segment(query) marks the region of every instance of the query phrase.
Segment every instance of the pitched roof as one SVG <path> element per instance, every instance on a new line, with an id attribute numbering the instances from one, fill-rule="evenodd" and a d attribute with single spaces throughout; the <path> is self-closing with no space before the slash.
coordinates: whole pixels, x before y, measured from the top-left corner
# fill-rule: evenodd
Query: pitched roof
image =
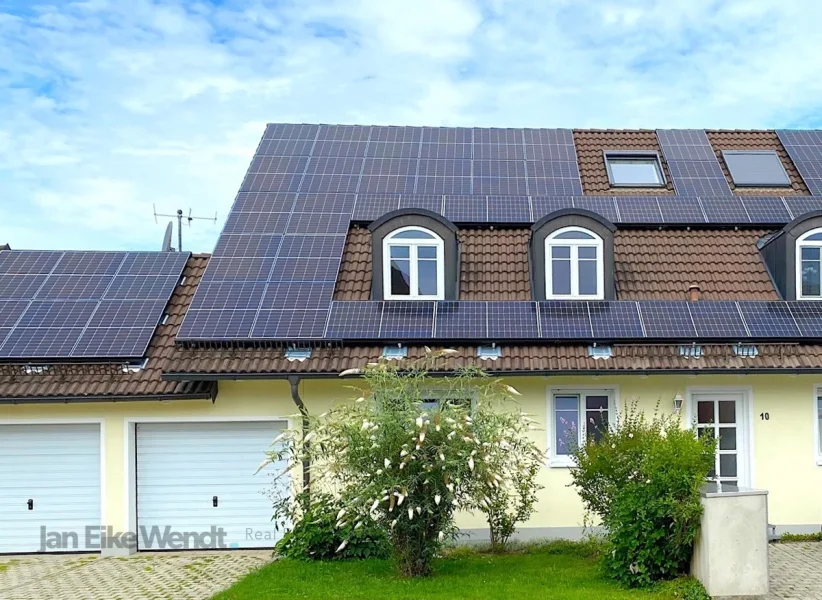
<path id="1" fill-rule="evenodd" d="M 646 230 L 629 229 L 617 231 L 614 238 L 615 276 L 618 300 L 684 300 L 690 284 L 700 285 L 705 300 L 779 300 L 778 295 L 760 257 L 756 242 L 770 231 L 761 229 L 729 230 Z M 531 300 L 528 254 L 530 231 L 524 228 L 459 229 L 460 251 L 460 300 Z M 366 229 L 352 228 L 343 255 L 335 296 L 337 300 L 370 300 L 372 271 L 371 258 L 371 235 Z"/>
<path id="2" fill-rule="evenodd" d="M 183 273 L 185 279 L 183 284 L 177 286 L 169 301 L 166 311 L 168 318 L 166 323 L 158 326 L 148 348 L 145 368 L 136 372 L 123 372 L 122 366 L 89 363 L 79 364 L 52 364 L 46 372 L 27 375 L 22 365 L 6 364 L 0 365 L 0 401 L 47 400 L 102 400 L 209 398 L 213 396 L 213 384 L 206 382 L 179 382 L 162 380 L 162 373 L 169 367 L 170 361 L 176 353 L 175 337 L 201 276 L 208 262 L 208 255 L 199 254 L 189 257 Z"/>

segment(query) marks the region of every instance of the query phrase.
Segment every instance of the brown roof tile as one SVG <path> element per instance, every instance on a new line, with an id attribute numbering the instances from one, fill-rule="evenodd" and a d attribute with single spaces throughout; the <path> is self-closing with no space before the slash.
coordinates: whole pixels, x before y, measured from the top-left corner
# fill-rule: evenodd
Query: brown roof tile
<path id="1" fill-rule="evenodd" d="M 673 188 L 667 165 L 661 160 L 666 179 L 666 186 L 662 188 L 636 188 L 614 187 L 610 185 L 604 160 L 603 150 L 621 150 L 650 151 L 658 153 L 662 160 L 662 156 L 655 130 L 575 130 L 573 132 L 582 184 L 584 193 L 590 195 L 656 195 L 673 194 Z"/>
<path id="2" fill-rule="evenodd" d="M 175 382 L 162 380 L 161 376 L 175 352 L 175 337 L 195 290 L 208 262 L 208 255 L 193 255 L 189 259 L 183 272 L 185 283 L 178 286 L 169 301 L 166 311 L 169 316 L 167 323 L 158 327 L 147 350 L 147 364 L 143 370 L 133 373 L 123 373 L 118 365 L 84 364 L 67 365 L 55 364 L 45 374 L 25 375 L 22 365 L 0 364 L 0 399 L 22 399 L 26 398 L 79 400 L 95 398 L 138 399 L 142 397 L 185 397 L 208 398 L 212 393 L 212 384 L 205 382 Z"/>
<path id="3" fill-rule="evenodd" d="M 716 153 L 720 164 L 731 188 L 735 194 L 744 195 L 809 195 L 809 191 L 780 141 L 775 131 L 723 130 L 707 130 L 707 136 Z M 721 155 L 721 150 L 775 150 L 787 172 L 791 181 L 791 187 L 769 188 L 749 188 L 744 187 L 736 188 L 733 183 L 726 164 Z"/>
<path id="4" fill-rule="evenodd" d="M 685 299 L 689 285 L 700 284 L 704 299 L 775 300 L 778 296 L 756 248 L 756 241 L 768 232 L 764 230 L 617 230 L 614 242 L 617 297 L 623 300 L 652 299 Z M 462 229 L 458 232 L 461 248 L 460 300 L 531 300 L 528 258 L 529 229 L 498 229 Z M 371 283 L 370 234 L 366 229 L 352 229 L 344 252 L 335 298 L 349 300 L 366 300 L 370 298 Z"/>

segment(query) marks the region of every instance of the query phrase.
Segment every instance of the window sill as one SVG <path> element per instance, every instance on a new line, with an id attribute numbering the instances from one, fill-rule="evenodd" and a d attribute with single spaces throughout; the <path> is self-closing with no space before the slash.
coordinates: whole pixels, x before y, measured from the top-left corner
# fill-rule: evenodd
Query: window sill
<path id="1" fill-rule="evenodd" d="M 548 468 L 571 468 L 575 466 L 572 460 L 561 459 L 559 458 L 551 458 L 548 462 Z"/>
<path id="2" fill-rule="evenodd" d="M 817 457 L 816 461 L 816 465 L 818 466 L 822 466 L 822 457 Z"/>

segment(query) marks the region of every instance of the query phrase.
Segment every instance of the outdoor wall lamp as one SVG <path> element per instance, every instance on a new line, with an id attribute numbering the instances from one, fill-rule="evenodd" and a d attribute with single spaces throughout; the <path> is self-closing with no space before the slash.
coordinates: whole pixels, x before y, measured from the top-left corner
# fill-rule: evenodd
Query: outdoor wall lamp
<path id="1" fill-rule="evenodd" d="M 674 398 L 673 400 L 673 404 L 674 412 L 678 414 L 681 410 L 683 403 L 683 398 L 681 394 L 677 394 Z"/>

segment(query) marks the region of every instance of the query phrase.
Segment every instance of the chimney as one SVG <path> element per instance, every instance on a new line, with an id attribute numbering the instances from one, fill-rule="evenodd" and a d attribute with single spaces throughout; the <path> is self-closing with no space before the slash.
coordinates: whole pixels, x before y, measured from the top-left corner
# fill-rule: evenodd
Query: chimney
<path id="1" fill-rule="evenodd" d="M 698 301 L 700 298 L 701 290 L 700 286 L 696 284 L 691 284 L 688 289 L 688 297 L 689 301 L 694 302 Z"/>

